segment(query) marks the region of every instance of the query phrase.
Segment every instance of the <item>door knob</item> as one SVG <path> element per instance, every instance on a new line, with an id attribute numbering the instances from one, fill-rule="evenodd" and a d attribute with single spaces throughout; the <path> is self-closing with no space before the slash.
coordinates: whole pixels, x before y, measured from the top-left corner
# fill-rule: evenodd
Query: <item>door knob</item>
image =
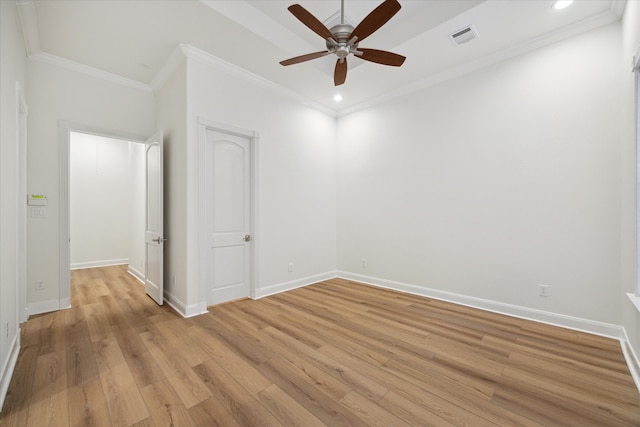
<path id="1" fill-rule="evenodd" d="M 162 243 L 162 242 L 167 240 L 166 238 L 162 238 L 158 237 L 159 238 L 153 239 L 151 240 L 158 243 L 158 244 Z"/>
<path id="2" fill-rule="evenodd" d="M 246 235 L 245 235 L 243 239 L 245 242 L 249 242 L 251 240 L 251 236 L 248 234 Z"/>

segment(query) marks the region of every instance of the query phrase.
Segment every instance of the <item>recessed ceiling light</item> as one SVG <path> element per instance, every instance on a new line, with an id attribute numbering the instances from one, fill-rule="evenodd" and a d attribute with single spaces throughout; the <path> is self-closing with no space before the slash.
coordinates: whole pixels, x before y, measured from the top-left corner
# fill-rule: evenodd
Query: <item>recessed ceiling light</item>
<path id="1" fill-rule="evenodd" d="M 572 1 L 574 0 L 558 0 L 554 3 L 553 8 L 557 10 L 563 9 L 567 7 L 574 2 Z"/>
<path id="2" fill-rule="evenodd" d="M 337 94 L 333 97 L 334 101 L 338 102 L 342 101 L 343 98 L 341 94 Z"/>

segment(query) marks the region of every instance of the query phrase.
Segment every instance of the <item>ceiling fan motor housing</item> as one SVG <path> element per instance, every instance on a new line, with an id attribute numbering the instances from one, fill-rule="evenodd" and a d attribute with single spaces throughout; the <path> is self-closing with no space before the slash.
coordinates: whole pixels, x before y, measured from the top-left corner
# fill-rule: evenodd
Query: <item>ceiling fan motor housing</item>
<path id="1" fill-rule="evenodd" d="M 332 27 L 330 30 L 336 40 L 328 39 L 326 43 L 327 50 L 337 55 L 339 59 L 346 58 L 349 54 L 354 52 L 357 48 L 357 43 L 349 44 L 349 40 L 354 28 L 352 25 L 346 24 L 340 24 Z"/>

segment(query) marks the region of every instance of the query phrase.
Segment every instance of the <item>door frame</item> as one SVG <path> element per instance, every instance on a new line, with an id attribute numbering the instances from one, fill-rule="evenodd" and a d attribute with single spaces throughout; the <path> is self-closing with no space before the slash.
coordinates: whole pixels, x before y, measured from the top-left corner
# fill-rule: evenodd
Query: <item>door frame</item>
<path id="1" fill-rule="evenodd" d="M 16 258 L 18 261 L 16 267 L 16 276 L 18 288 L 17 297 L 17 325 L 18 325 L 28 320 L 26 296 L 27 290 L 27 208 L 26 204 L 27 190 L 27 157 L 28 107 L 25 99 L 25 95 L 20 84 L 17 80 L 15 84 L 17 112 L 16 113 L 16 126 L 17 134 L 16 138 L 17 172 L 16 195 L 17 235 Z"/>
<path id="2" fill-rule="evenodd" d="M 152 298 L 159 305 L 164 305 L 164 243 L 167 239 L 164 236 L 164 184 L 163 179 L 164 175 L 163 154 L 163 131 L 159 130 L 144 143 L 145 155 L 145 258 L 144 285 L 146 294 Z M 150 191 L 150 159 L 149 152 L 152 147 L 157 148 L 158 154 L 153 157 L 154 162 L 157 166 L 157 170 L 155 176 L 157 183 L 155 192 Z M 150 199 L 152 199 L 154 194 L 156 201 L 156 209 L 155 218 L 157 223 L 155 228 L 152 231 L 149 223 L 149 219 L 154 210 L 150 208 Z M 151 256 L 149 252 L 150 246 L 154 247 L 158 249 L 158 255 L 154 257 L 156 262 L 152 264 L 150 261 Z M 149 274 L 154 271 L 158 273 L 155 283 L 153 281 L 154 274 Z M 152 270 L 149 265 L 157 265 Z M 152 235 L 157 237 L 151 240 Z M 158 244 L 151 245 L 151 242 Z"/>
<path id="3" fill-rule="evenodd" d="M 250 254 L 251 258 L 250 263 L 249 297 L 255 299 L 257 285 L 260 283 L 259 276 L 259 247 L 260 235 L 258 227 L 259 209 L 258 210 L 259 190 L 259 133 L 257 132 L 210 120 L 203 117 L 198 117 L 198 153 L 203 153 L 207 130 L 212 130 L 249 139 L 250 151 L 250 185 L 251 189 L 250 200 L 250 229 L 251 241 Z M 208 251 L 208 239 L 205 232 L 207 228 L 205 198 L 207 186 L 205 179 L 205 159 L 204 155 L 198 155 L 198 191 L 197 195 L 198 209 L 197 235 L 198 239 L 198 280 L 199 286 L 198 293 L 202 312 L 207 312 L 208 296 L 206 262 L 206 255 Z"/>
<path id="4" fill-rule="evenodd" d="M 147 139 L 138 135 L 130 134 L 123 132 L 107 130 L 61 120 L 58 127 L 59 153 L 59 305 L 58 309 L 69 308 L 71 303 L 70 294 L 70 272 L 71 268 L 70 261 L 70 153 L 70 132 L 80 133 L 144 144 Z"/>

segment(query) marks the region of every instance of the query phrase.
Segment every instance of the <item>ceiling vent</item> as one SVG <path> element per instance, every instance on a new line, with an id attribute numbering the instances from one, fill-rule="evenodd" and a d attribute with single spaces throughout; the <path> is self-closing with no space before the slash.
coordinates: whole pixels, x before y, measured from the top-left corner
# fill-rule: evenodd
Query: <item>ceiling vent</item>
<path id="1" fill-rule="evenodd" d="M 477 32 L 473 26 L 474 25 L 470 25 L 459 30 L 449 35 L 450 40 L 457 46 L 467 43 L 474 39 L 478 37 Z"/>

